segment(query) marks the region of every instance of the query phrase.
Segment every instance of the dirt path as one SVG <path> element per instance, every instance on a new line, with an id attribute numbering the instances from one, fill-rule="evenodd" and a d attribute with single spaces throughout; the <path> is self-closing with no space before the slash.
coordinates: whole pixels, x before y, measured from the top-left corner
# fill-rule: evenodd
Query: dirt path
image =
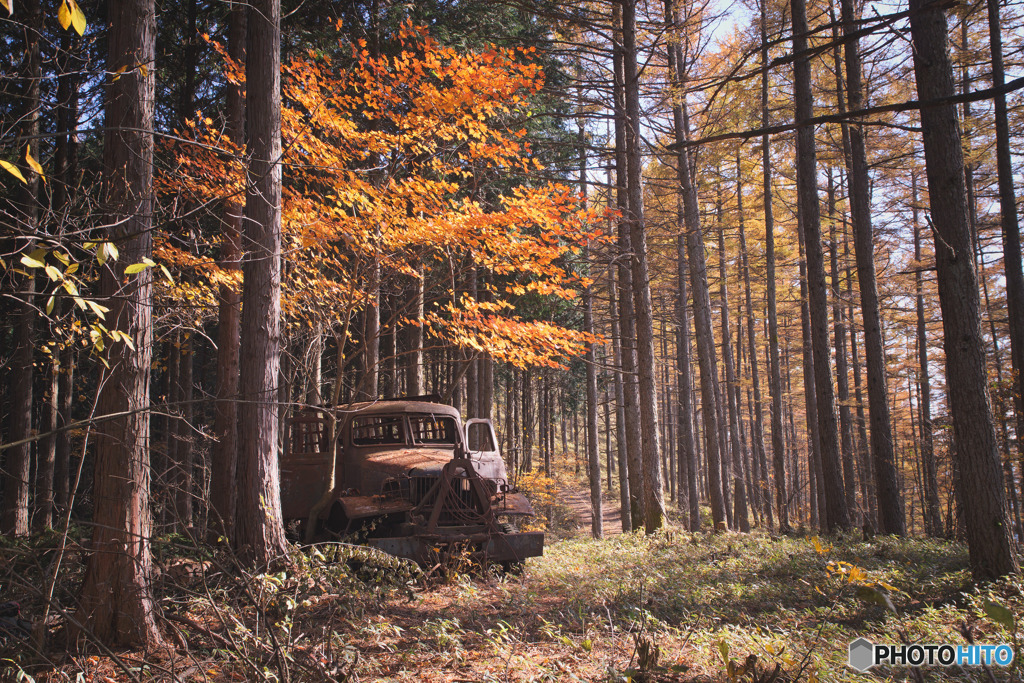
<path id="1" fill-rule="evenodd" d="M 591 534 L 592 514 L 589 490 L 578 486 L 560 488 L 561 493 L 568 507 L 572 509 L 578 524 L 578 534 Z M 605 536 L 618 534 L 622 532 L 621 521 L 621 510 L 617 500 L 610 500 L 607 491 L 602 489 L 603 500 L 602 511 L 602 527 Z"/>

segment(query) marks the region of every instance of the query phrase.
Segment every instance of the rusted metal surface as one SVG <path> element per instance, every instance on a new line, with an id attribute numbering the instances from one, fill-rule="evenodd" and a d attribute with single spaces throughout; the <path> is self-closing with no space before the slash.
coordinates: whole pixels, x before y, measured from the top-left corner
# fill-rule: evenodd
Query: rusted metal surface
<path id="1" fill-rule="evenodd" d="M 452 449 L 437 449 L 418 447 L 409 447 L 395 450 L 383 450 L 365 455 L 363 459 L 364 467 L 374 468 L 392 477 L 407 474 L 411 469 L 418 468 L 431 469 L 437 472 L 448 462 L 452 460 L 453 454 Z"/>
<path id="2" fill-rule="evenodd" d="M 413 506 L 409 500 L 400 498 L 391 499 L 381 496 L 347 496 L 341 498 L 337 501 L 342 507 L 348 519 L 360 519 L 374 516 L 390 514 L 411 510 Z"/>
<path id="3" fill-rule="evenodd" d="M 470 536 L 431 537 L 426 535 L 389 538 L 369 539 L 368 544 L 390 554 L 426 564 L 449 552 L 459 552 L 463 549 L 468 550 L 470 555 L 479 561 L 510 562 L 522 561 L 527 558 L 541 555 L 543 551 L 544 532 L 524 532 L 518 533 L 485 535 L 483 538 Z"/>
<path id="4" fill-rule="evenodd" d="M 492 506 L 496 514 L 517 515 L 517 516 L 528 515 L 533 515 L 534 511 L 530 502 L 522 492 L 508 492 L 503 494 L 499 494 L 493 499 Z"/>
<path id="5" fill-rule="evenodd" d="M 391 554 L 424 562 L 434 561 L 440 552 L 469 552 L 483 560 L 518 561 L 543 553 L 543 533 L 509 534 L 497 518 L 534 514 L 531 504 L 521 492 L 508 489 L 507 473 L 488 419 L 472 422 L 485 428 L 490 439 L 478 438 L 477 450 L 472 450 L 457 409 L 420 397 L 414 400 L 377 401 L 342 406 L 332 411 L 338 427 L 336 452 L 327 454 L 329 415 L 322 410 L 303 413 L 289 420 L 281 463 L 282 508 L 286 519 L 305 520 L 326 486 L 331 457 L 336 459 L 336 478 L 332 504 L 320 514 L 325 533 L 342 534 L 361 529 L 370 534 L 369 544 Z"/>
<path id="6" fill-rule="evenodd" d="M 280 462 L 280 486 L 282 514 L 286 520 L 306 517 L 312 504 L 322 496 L 325 488 L 330 464 L 327 452 L 326 433 L 326 422 L 320 414 L 301 414 L 288 420 L 285 438 L 285 449 Z"/>

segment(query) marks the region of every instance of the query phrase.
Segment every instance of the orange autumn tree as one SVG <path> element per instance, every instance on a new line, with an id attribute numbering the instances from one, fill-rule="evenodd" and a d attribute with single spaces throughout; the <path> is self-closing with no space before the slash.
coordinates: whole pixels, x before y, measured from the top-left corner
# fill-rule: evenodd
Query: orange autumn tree
<path id="1" fill-rule="evenodd" d="M 514 184 L 504 192 L 495 191 L 496 181 L 540 170 L 524 137 L 529 97 L 543 85 L 541 68 L 525 61 L 531 50 L 492 48 L 482 52 L 460 53 L 431 39 L 423 29 L 406 24 L 397 37 L 397 54 L 374 57 L 362 42 L 340 48 L 351 56 L 343 60 L 311 52 L 284 65 L 282 126 L 284 147 L 283 225 L 285 234 L 284 311 L 290 326 L 319 328 L 335 336 L 338 349 L 352 348 L 355 315 L 375 305 L 382 286 L 420 281 L 431 299 L 422 317 L 407 309 L 391 324 L 423 327 L 434 343 L 448 344 L 517 365 L 557 365 L 566 357 L 582 353 L 589 336 L 549 322 L 524 320 L 515 313 L 516 300 L 529 292 L 571 300 L 582 283 L 566 266 L 583 243 L 597 237 L 575 191 L 560 184 Z M 190 197 L 191 204 L 211 203 L 243 192 L 243 156 L 216 130 L 213 119 L 199 117 L 182 136 L 190 139 L 173 147 L 174 169 L 162 177 L 163 190 Z M 192 276 L 178 281 L 205 282 L 213 299 L 213 286 L 231 277 L 208 256 L 181 248 L 161 239 L 158 256 Z M 469 268 L 489 275 L 477 298 L 459 288 Z M 221 49 L 227 79 L 240 79 L 241 73 Z M 187 292 L 168 288 L 166 294 L 171 302 Z"/>

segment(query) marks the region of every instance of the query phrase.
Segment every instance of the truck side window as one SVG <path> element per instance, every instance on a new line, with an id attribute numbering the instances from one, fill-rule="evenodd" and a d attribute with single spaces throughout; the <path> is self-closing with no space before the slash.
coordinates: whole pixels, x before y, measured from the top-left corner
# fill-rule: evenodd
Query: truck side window
<path id="1" fill-rule="evenodd" d="M 410 423 L 414 442 L 422 444 L 434 444 L 455 445 L 457 437 L 457 428 L 453 418 L 446 416 L 424 415 L 410 415 Z"/>
<path id="2" fill-rule="evenodd" d="M 401 444 L 405 443 L 402 416 L 386 416 L 375 415 L 352 419 L 351 440 L 353 445 L 361 446 L 366 445 L 374 445 Z"/>

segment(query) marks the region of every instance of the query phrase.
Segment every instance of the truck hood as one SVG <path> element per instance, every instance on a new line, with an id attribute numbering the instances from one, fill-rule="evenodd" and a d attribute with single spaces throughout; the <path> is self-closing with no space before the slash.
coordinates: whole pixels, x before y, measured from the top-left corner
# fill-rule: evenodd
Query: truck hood
<path id="1" fill-rule="evenodd" d="M 409 448 L 383 451 L 366 456 L 363 467 L 365 471 L 373 471 L 384 473 L 388 476 L 395 477 L 403 475 L 420 476 L 429 474 L 438 475 L 444 465 L 453 458 L 453 451 L 449 449 L 428 449 L 421 447 Z"/>

